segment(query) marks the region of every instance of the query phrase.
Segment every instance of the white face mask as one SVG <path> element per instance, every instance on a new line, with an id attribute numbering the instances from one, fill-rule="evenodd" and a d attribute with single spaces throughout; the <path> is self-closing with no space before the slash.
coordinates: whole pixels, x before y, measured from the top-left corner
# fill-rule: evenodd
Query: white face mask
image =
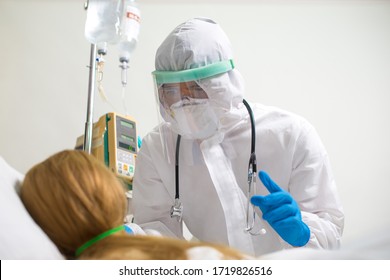
<path id="1" fill-rule="evenodd" d="M 201 99 L 187 98 L 175 103 L 170 106 L 169 110 L 167 110 L 167 117 L 166 121 L 170 123 L 172 130 L 179 134 L 184 138 L 191 139 L 204 139 L 214 134 L 217 130 L 218 124 L 218 120 L 210 104 L 208 99 Z"/>

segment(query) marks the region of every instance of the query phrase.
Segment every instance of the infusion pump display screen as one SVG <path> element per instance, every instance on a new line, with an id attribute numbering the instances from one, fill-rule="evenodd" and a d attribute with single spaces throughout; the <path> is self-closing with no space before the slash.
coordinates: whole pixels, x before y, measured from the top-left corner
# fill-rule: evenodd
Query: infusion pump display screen
<path id="1" fill-rule="evenodd" d="M 135 161 L 137 150 L 137 143 L 136 124 L 133 120 L 126 119 L 117 115 L 115 120 L 116 132 L 116 163 L 116 167 L 118 174 L 129 178 L 133 178 L 135 169 Z"/>
<path id="2" fill-rule="evenodd" d="M 116 140 L 117 138 L 118 143 L 117 147 L 123 150 L 129 151 L 133 153 L 136 153 L 137 149 L 136 123 L 118 116 L 116 118 L 116 126 L 117 130 L 116 131 L 117 135 Z"/>

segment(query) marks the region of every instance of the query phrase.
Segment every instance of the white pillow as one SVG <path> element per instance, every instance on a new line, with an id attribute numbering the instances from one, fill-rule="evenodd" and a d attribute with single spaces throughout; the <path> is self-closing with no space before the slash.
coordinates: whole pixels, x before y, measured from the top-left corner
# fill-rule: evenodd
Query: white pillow
<path id="1" fill-rule="evenodd" d="M 57 259 L 65 259 L 54 244 L 34 221 L 25 208 L 19 197 L 17 191 L 24 176 L 13 168 L 0 156 L 0 259 L 5 260 L 15 260 L 19 259 L 27 260 L 38 259 L 42 260 Z"/>

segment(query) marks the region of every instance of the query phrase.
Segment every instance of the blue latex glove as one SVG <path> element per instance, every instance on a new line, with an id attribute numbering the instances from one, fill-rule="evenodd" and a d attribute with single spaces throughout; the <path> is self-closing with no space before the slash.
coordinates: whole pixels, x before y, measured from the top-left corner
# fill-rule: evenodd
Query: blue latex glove
<path id="1" fill-rule="evenodd" d="M 296 202 L 290 194 L 282 189 L 270 178 L 268 174 L 263 171 L 259 171 L 259 178 L 271 194 L 265 196 L 255 195 L 251 198 L 251 203 L 259 207 L 263 213 L 263 217 L 282 238 L 284 240 L 293 246 L 303 246 L 310 240 L 310 230 L 306 224 L 302 220 L 300 210 Z"/>
<path id="2" fill-rule="evenodd" d="M 126 233 L 130 234 L 134 234 L 134 232 L 128 225 L 124 225 L 124 229 Z"/>

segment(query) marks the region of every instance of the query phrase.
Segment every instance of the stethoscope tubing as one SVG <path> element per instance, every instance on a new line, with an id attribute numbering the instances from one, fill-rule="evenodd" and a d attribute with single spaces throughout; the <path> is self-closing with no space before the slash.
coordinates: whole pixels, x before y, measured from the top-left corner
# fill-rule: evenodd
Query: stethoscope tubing
<path id="1" fill-rule="evenodd" d="M 180 193 L 179 192 L 179 153 L 180 149 L 181 135 L 178 135 L 177 138 L 176 145 L 175 162 L 175 200 L 180 198 L 179 197 Z"/>
<path id="2" fill-rule="evenodd" d="M 244 98 L 243 102 L 247 110 L 250 117 L 251 127 L 251 152 L 250 156 L 249 165 L 252 165 L 253 172 L 257 174 L 257 165 L 256 161 L 255 144 L 256 137 L 255 128 L 255 123 L 252 109 L 248 103 Z M 179 181 L 179 156 L 180 148 L 181 136 L 182 135 L 178 134 L 176 143 L 175 162 L 175 200 L 179 200 L 180 198 Z"/>

